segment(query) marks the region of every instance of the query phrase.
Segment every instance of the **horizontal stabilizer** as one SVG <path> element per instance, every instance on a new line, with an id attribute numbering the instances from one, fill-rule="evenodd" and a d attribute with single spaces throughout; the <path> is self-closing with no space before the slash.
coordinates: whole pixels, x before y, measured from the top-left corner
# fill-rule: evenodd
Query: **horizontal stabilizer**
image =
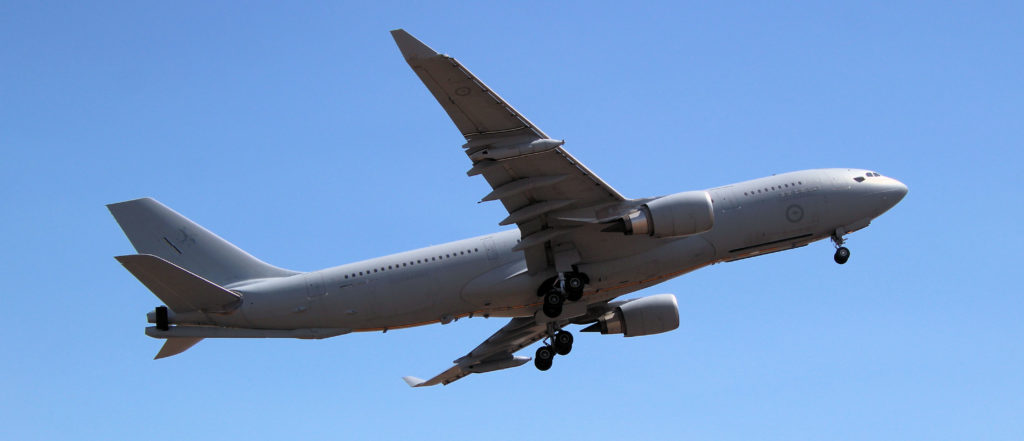
<path id="1" fill-rule="evenodd" d="M 182 353 L 202 340 L 202 338 L 168 338 L 154 359 L 159 359 L 168 357 Z"/>
<path id="2" fill-rule="evenodd" d="M 173 311 L 179 313 L 198 311 L 207 312 L 225 312 L 234 309 L 240 301 L 240 296 L 157 256 L 146 254 L 115 256 L 119 262 Z"/>

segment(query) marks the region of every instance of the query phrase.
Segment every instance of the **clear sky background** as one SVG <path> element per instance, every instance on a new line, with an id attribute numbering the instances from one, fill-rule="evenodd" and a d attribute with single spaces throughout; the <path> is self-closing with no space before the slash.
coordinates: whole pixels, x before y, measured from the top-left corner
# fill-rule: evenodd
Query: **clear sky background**
<path id="1" fill-rule="evenodd" d="M 820 3 L 672 2 L 650 4 L 516 1 L 498 5 L 480 2 L 302 2 L 0 2 L 0 223 L 2 252 L 0 439 L 435 439 L 1016 440 L 1024 438 L 1024 311 L 1020 285 L 1022 146 L 1024 139 L 1024 8 L 1021 3 L 859 2 L 838 6 Z M 906 200 L 850 239 L 851 261 L 838 267 L 830 243 L 704 269 L 631 296 L 668 292 L 678 295 L 682 325 L 672 333 L 639 338 L 578 334 L 573 352 L 544 374 L 528 366 L 463 379 L 447 387 L 409 389 L 402 375 L 433 376 L 499 328 L 505 320 L 480 318 L 394 332 L 349 335 L 326 340 L 206 340 L 180 356 L 153 361 L 161 342 L 144 336 L 145 313 L 160 303 L 111 257 L 134 252 L 103 204 L 151 195 L 267 262 L 298 270 L 310 270 L 491 232 L 505 215 L 500 205 L 475 203 L 490 190 L 481 178 L 468 178 L 460 134 L 401 57 L 387 31 L 400 27 L 459 60 L 620 192 L 633 198 L 711 187 L 800 168 L 866 167 L 901 180 L 911 188 Z"/>

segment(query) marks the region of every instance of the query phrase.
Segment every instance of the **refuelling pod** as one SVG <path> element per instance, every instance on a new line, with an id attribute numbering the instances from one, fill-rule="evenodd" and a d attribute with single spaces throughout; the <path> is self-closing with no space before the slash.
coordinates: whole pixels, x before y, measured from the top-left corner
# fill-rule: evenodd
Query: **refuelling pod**
<path id="1" fill-rule="evenodd" d="M 599 332 L 603 334 L 622 334 L 626 337 L 649 335 L 667 332 L 678 328 L 679 324 L 678 306 L 675 296 L 671 294 L 660 294 L 622 302 L 596 320 L 597 322 L 581 331 L 586 332 Z"/>
<path id="2" fill-rule="evenodd" d="M 612 225 L 604 229 L 605 232 L 621 232 L 627 235 L 647 235 L 660 238 L 689 236 L 705 232 L 711 229 L 714 223 L 714 213 L 713 204 L 710 194 L 705 191 L 690 191 L 665 196 L 649 202 L 623 217 L 614 221 Z"/>
<path id="3" fill-rule="evenodd" d="M 509 145 L 493 145 L 486 141 L 482 146 L 471 142 L 463 146 L 467 151 L 472 161 L 476 162 L 486 160 L 499 160 L 522 156 L 530 154 L 539 153 L 551 150 L 564 144 L 565 140 L 541 139 L 537 139 L 526 142 L 522 142 Z M 478 148 L 478 150 L 472 150 Z"/>

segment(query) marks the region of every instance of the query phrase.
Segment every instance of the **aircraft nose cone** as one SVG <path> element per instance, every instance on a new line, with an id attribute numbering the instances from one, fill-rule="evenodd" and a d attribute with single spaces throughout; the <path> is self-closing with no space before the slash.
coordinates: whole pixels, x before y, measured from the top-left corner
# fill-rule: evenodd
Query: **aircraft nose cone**
<path id="1" fill-rule="evenodd" d="M 904 198 L 908 192 L 907 186 L 900 181 L 890 178 L 890 182 L 886 183 L 886 189 L 881 193 L 884 203 L 890 208 L 894 206 Z"/>
<path id="2" fill-rule="evenodd" d="M 895 199 L 894 203 L 898 203 L 900 201 L 905 197 L 908 192 L 908 187 L 900 181 L 893 179 L 892 187 L 894 188 L 890 191 L 893 193 Z"/>

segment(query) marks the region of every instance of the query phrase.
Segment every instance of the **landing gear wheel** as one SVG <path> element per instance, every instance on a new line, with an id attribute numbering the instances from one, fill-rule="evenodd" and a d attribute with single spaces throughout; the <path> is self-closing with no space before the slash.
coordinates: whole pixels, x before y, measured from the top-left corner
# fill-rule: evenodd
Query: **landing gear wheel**
<path id="1" fill-rule="evenodd" d="M 573 341 L 574 340 L 572 334 L 566 331 L 560 331 L 553 337 L 553 347 L 558 355 L 566 355 L 570 353 L 572 349 Z"/>
<path id="2" fill-rule="evenodd" d="M 556 290 L 550 290 L 544 297 L 543 311 L 546 316 L 551 318 L 558 317 L 562 311 L 562 306 L 565 300 L 565 296 L 560 292 Z"/>
<path id="3" fill-rule="evenodd" d="M 541 346 L 536 352 L 534 360 L 536 368 L 542 371 L 545 371 L 551 368 L 555 354 L 555 350 L 550 346 Z"/>
<path id="4" fill-rule="evenodd" d="M 584 286 L 586 282 L 583 276 L 578 273 L 569 273 L 565 275 L 564 282 L 564 289 L 566 293 L 567 300 L 572 301 L 577 301 L 582 297 Z"/>
<path id="5" fill-rule="evenodd" d="M 834 259 L 837 264 L 845 264 L 848 260 L 850 256 L 850 251 L 845 247 L 840 247 L 835 251 Z"/>
<path id="6" fill-rule="evenodd" d="M 545 315 L 550 318 L 554 318 L 560 316 L 562 312 L 562 305 L 558 304 L 559 305 L 550 305 L 545 303 L 542 309 Z"/>

